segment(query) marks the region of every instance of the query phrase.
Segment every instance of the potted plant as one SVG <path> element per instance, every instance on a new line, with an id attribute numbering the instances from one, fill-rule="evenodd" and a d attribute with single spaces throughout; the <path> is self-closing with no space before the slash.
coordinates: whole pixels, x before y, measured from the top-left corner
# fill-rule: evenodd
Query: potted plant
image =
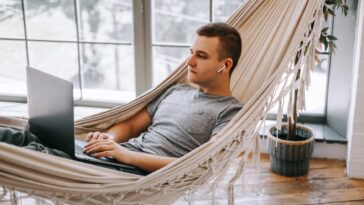
<path id="1" fill-rule="evenodd" d="M 314 148 L 314 133 L 308 128 L 301 125 L 297 124 L 297 100 L 298 90 L 296 89 L 294 93 L 293 106 L 293 119 L 289 118 L 287 123 L 283 124 L 281 130 L 279 130 L 275 127 L 270 127 L 268 134 L 270 159 L 271 161 L 271 167 L 272 171 L 281 175 L 290 176 L 299 176 L 304 175 L 308 172 L 310 159 Z M 335 16 L 334 9 L 340 8 L 345 16 L 347 15 L 348 7 L 345 0 L 326 0 L 323 9 L 323 16 L 325 21 L 327 21 L 329 15 Z M 328 27 L 321 29 L 320 42 L 324 47 L 325 51 L 330 48 L 329 52 L 333 52 L 336 47 L 334 42 L 338 38 L 328 34 Z M 295 64 L 297 64 L 302 51 L 299 51 L 296 56 Z M 298 70 L 296 80 L 300 79 L 301 70 Z M 315 53 L 320 53 L 317 49 Z M 305 48 L 303 52 L 308 51 Z"/>

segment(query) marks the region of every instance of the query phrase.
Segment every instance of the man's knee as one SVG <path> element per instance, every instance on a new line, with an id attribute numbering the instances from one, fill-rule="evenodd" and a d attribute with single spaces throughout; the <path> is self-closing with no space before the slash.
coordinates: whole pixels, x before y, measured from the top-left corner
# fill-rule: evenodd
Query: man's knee
<path id="1" fill-rule="evenodd" d="M 34 141 L 38 141 L 37 137 L 29 132 L 27 129 L 23 130 L 18 130 L 7 127 L 0 127 L 0 142 L 4 142 L 10 144 L 12 144 L 18 146 L 25 146 L 29 144 L 30 142 Z"/>

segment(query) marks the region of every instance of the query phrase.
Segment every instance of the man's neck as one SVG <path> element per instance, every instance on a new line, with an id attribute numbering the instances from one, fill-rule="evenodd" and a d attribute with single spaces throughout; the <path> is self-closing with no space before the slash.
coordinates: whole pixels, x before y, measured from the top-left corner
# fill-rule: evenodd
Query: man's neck
<path id="1" fill-rule="evenodd" d="M 203 92 L 209 95 L 218 96 L 231 96 L 230 86 L 230 82 L 226 82 L 218 85 L 216 83 L 215 85 L 205 86 L 199 85 L 199 89 Z"/>

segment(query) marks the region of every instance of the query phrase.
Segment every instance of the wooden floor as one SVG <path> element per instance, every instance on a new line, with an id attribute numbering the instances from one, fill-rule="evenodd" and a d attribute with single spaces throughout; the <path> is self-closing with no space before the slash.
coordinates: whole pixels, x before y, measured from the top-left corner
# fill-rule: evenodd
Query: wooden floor
<path id="1" fill-rule="evenodd" d="M 245 192 L 244 196 L 237 199 L 235 204 L 275 204 L 279 205 L 286 204 L 310 204 L 351 205 L 364 204 L 364 180 L 347 178 L 345 172 L 345 161 L 335 160 L 324 160 L 312 159 L 310 163 L 310 168 L 308 173 L 306 176 L 296 177 L 288 177 L 280 176 L 271 172 L 270 168 L 269 157 L 266 155 L 262 155 L 261 162 L 260 174 L 250 173 L 245 176 Z"/>
<path id="2" fill-rule="evenodd" d="M 311 204 L 344 205 L 364 205 L 364 180 L 360 179 L 353 179 L 346 177 L 345 170 L 345 161 L 337 160 L 326 160 L 312 159 L 310 162 L 310 168 L 307 175 L 299 177 L 286 177 L 275 174 L 270 169 L 269 155 L 263 154 L 261 157 L 260 170 L 259 174 L 248 165 L 244 179 L 244 186 L 237 184 L 234 188 L 235 195 L 234 200 L 234 205 L 288 205 Z M 200 193 L 195 196 L 193 205 L 211 205 L 211 193 Z M 223 188 L 215 194 L 215 204 L 220 205 L 227 205 L 227 195 Z M 182 198 L 172 205 L 184 205 L 188 204 L 186 197 Z M 235 173 L 233 168 L 228 175 Z"/>

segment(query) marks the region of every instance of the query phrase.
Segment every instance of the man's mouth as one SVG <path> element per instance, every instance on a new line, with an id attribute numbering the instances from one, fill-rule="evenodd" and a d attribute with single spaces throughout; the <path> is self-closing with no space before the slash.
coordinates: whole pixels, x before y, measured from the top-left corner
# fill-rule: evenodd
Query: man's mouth
<path id="1" fill-rule="evenodd" d="M 188 71 L 195 74 L 197 72 L 189 68 Z"/>

